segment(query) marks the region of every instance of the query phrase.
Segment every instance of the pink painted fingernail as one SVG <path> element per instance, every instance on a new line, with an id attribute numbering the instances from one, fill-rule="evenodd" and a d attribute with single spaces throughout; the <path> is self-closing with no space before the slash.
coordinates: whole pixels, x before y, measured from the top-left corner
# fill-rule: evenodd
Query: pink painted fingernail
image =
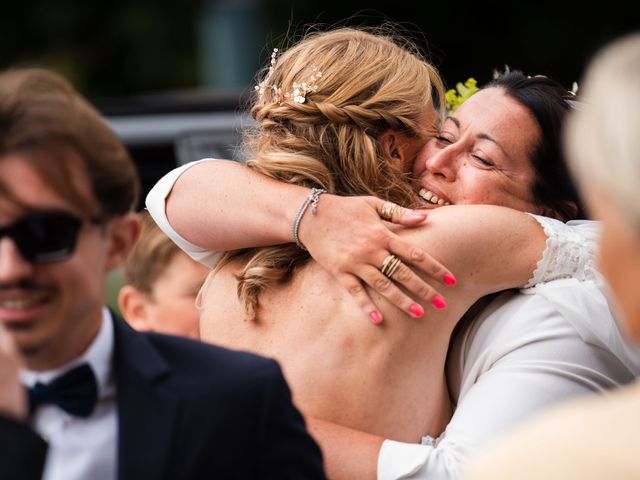
<path id="1" fill-rule="evenodd" d="M 412 304 L 409 309 L 410 313 L 416 318 L 420 318 L 424 315 L 424 311 L 423 307 L 417 304 Z"/>
<path id="2" fill-rule="evenodd" d="M 427 215 L 427 213 L 423 211 L 414 211 L 409 214 L 409 218 L 412 219 L 422 220 L 426 219 Z"/>
<path id="3" fill-rule="evenodd" d="M 456 284 L 457 282 L 456 278 L 450 273 L 448 271 L 444 276 L 444 283 L 447 285 L 451 286 Z"/>
<path id="4" fill-rule="evenodd" d="M 369 315 L 373 324 L 375 325 L 379 325 L 383 320 L 383 318 L 380 312 L 376 311 L 372 311 Z"/>
<path id="5" fill-rule="evenodd" d="M 446 303 L 444 299 L 438 295 L 435 295 L 432 300 L 432 304 L 438 309 L 443 309 L 446 307 Z"/>

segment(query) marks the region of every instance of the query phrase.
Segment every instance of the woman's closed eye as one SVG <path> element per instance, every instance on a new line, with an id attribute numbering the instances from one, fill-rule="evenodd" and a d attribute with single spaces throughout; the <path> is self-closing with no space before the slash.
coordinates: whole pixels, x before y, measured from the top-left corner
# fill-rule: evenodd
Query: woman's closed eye
<path id="1" fill-rule="evenodd" d="M 480 164 L 485 167 L 496 167 L 495 163 L 488 159 L 482 155 L 478 154 L 472 154 L 471 156 Z"/>
<path id="2" fill-rule="evenodd" d="M 456 141 L 455 140 L 451 135 L 443 133 L 439 133 L 441 134 L 438 134 L 434 137 L 437 142 L 443 144 L 448 145 L 452 144 Z"/>
<path id="3" fill-rule="evenodd" d="M 452 134 L 445 132 L 441 132 L 434 137 L 438 144 L 444 147 L 454 144 L 457 140 Z M 496 165 L 494 162 L 487 158 L 484 153 L 471 153 L 471 157 L 479 164 L 484 167 L 489 168 L 495 167 Z"/>

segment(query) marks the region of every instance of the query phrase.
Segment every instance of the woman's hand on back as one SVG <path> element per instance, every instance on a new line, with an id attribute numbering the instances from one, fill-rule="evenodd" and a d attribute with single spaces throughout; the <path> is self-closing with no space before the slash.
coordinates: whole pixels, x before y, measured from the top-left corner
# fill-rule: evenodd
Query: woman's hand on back
<path id="1" fill-rule="evenodd" d="M 368 285 L 397 307 L 412 316 L 418 318 L 423 316 L 424 310 L 416 301 L 402 291 L 401 286 L 418 299 L 429 302 L 436 308 L 445 308 L 443 296 L 414 272 L 412 268 L 418 269 L 437 281 L 447 285 L 455 285 L 455 277 L 442 265 L 422 249 L 402 238 L 390 229 L 391 224 L 381 218 L 389 218 L 392 223 L 410 227 L 422 224 L 427 217 L 427 210 L 410 210 L 374 197 L 343 197 L 326 194 L 319 201 L 316 216 L 308 212 L 302 219 L 299 229 L 299 238 L 314 259 L 337 279 L 340 284 L 352 295 L 359 306 L 369 317 L 374 324 L 382 323 L 382 316 L 364 286 Z M 386 262 L 386 272 L 392 270 L 389 277 L 381 272 Z M 390 255 L 396 256 L 402 262 L 396 263 Z"/>

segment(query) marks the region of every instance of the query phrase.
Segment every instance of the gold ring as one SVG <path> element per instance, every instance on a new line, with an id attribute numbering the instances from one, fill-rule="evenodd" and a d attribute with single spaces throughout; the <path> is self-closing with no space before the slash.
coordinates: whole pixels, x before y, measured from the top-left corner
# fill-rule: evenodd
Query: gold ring
<path id="1" fill-rule="evenodd" d="M 380 216 L 383 220 L 391 222 L 393 214 L 397 207 L 397 204 L 396 204 L 392 202 L 385 202 L 382 207 L 380 212 Z"/>
<path id="2" fill-rule="evenodd" d="M 391 278 L 395 272 L 402 262 L 399 258 L 392 254 L 389 254 L 385 259 L 380 270 L 382 274 L 389 278 Z"/>

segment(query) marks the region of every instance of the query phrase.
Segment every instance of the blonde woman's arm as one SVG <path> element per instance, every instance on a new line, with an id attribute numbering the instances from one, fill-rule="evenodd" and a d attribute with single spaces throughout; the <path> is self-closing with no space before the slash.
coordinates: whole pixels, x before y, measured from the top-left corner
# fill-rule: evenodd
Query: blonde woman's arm
<path id="1" fill-rule="evenodd" d="M 311 189 L 276 181 L 259 174 L 236 162 L 221 160 L 208 160 L 186 165 L 170 172 L 154 186 L 147 197 L 146 204 L 155 221 L 179 246 L 195 259 L 210 266 L 215 265 L 222 251 L 293 242 L 292 226 L 300 205 L 307 199 Z M 404 311 L 416 317 L 415 301 L 381 273 L 379 269 L 388 255 L 392 253 L 439 282 L 452 282 L 453 275 L 425 251 L 391 231 L 380 217 L 384 202 L 373 197 L 342 197 L 326 194 L 320 197 L 316 216 L 307 210 L 299 224 L 299 237 L 314 259 L 330 272 L 349 291 L 363 311 L 373 320 L 378 311 L 362 284 L 368 285 Z M 431 301 L 439 292 L 416 275 L 409 267 L 402 265 L 396 275 L 403 287 L 418 300 Z M 406 226 L 416 225 L 424 221 L 427 213 L 398 207 L 393 214 L 393 221 Z"/>

